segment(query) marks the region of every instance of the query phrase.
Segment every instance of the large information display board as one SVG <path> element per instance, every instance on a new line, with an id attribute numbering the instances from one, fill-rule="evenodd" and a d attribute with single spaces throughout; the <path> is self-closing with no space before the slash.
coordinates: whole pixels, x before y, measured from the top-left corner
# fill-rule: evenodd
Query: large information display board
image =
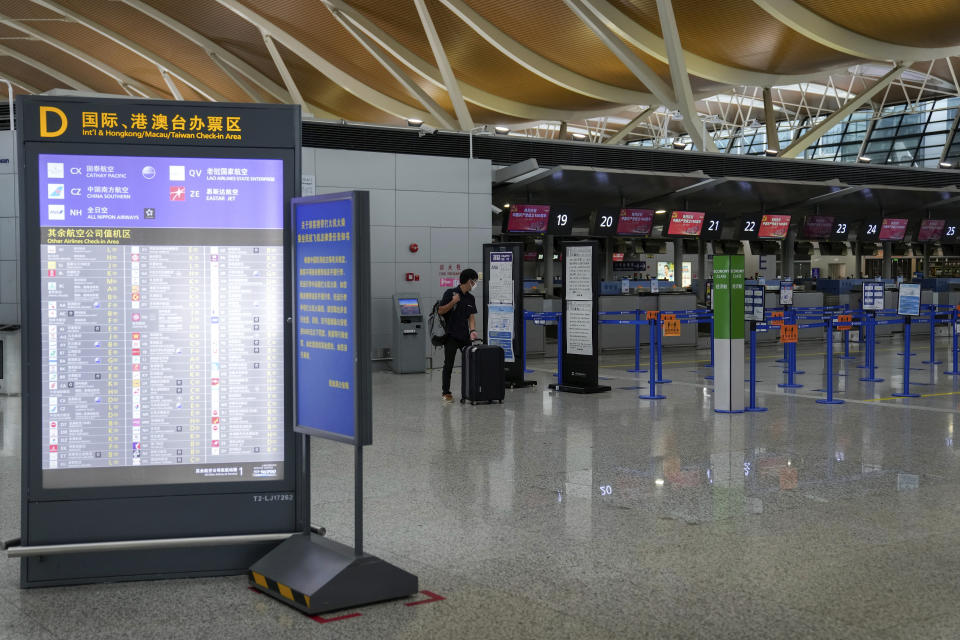
<path id="1" fill-rule="evenodd" d="M 42 438 L 47 450 L 42 460 L 44 488 L 277 479 L 283 478 L 283 198 L 283 162 L 279 160 L 142 156 L 39 154 L 41 343 L 47 366 L 41 404 L 50 416 L 42 423 Z"/>
<path id="2" fill-rule="evenodd" d="M 299 111 L 296 107 L 22 96 L 17 103 L 24 300 L 23 506 L 22 545 L 294 531 L 303 525 L 305 503 L 298 498 L 294 462 L 298 449 L 291 426 L 290 296 L 285 232 L 287 205 L 299 183 Z M 201 559 L 184 550 L 160 549 L 136 559 L 104 553 L 67 555 L 56 564 L 25 557 L 21 577 L 24 585 L 243 571 L 265 548 L 262 543 L 214 547 Z"/>
<path id="3" fill-rule="evenodd" d="M 369 208 L 367 191 L 298 198 L 293 201 L 297 362 L 296 371 L 296 430 L 305 434 L 361 445 L 372 444 L 372 434 L 370 366 L 369 293 L 366 289 L 369 278 L 361 271 L 369 268 Z"/>

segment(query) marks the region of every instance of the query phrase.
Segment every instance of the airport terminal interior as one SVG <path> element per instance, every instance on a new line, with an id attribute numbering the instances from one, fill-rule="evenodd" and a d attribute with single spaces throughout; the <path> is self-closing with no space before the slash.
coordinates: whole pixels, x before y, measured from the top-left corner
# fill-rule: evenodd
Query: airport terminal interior
<path id="1" fill-rule="evenodd" d="M 196 0 L 0 0 L 0 145 L 0 640 L 96 638 L 955 638 L 960 636 L 960 433 L 960 32 L 957 0 L 867 3 L 856 0 Z"/>

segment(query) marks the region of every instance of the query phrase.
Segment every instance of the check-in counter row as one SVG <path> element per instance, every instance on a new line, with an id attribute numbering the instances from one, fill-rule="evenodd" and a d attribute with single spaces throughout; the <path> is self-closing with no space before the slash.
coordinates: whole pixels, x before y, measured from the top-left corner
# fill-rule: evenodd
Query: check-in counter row
<path id="1" fill-rule="evenodd" d="M 696 295 L 692 293 L 664 293 L 658 294 L 611 296 L 599 296 L 599 311 L 632 311 L 640 310 L 641 319 L 645 317 L 646 311 L 653 310 L 664 312 L 690 310 L 697 309 Z M 599 329 L 599 346 L 601 351 L 630 350 L 634 348 L 635 340 L 635 325 L 610 325 L 600 324 Z M 681 325 L 681 335 L 677 337 L 663 337 L 663 346 L 696 346 L 698 332 L 697 325 L 691 323 Z M 545 327 L 527 322 L 527 354 L 543 354 Z M 525 311 L 560 311 L 562 301 L 558 299 L 545 299 L 539 296 L 524 296 L 524 307 Z M 643 324 L 640 328 L 640 345 L 649 345 L 649 327 Z M 600 316 L 601 319 L 622 320 L 633 320 L 635 315 L 622 315 Z"/>

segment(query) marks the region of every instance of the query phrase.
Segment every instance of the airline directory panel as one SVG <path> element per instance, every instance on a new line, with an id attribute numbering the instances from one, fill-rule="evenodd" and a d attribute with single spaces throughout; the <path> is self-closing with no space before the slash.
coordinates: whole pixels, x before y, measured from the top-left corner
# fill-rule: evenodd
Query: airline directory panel
<path id="1" fill-rule="evenodd" d="M 49 488 L 142 485 L 282 479 L 284 454 L 283 163 L 280 159 L 238 159 L 40 154 L 39 158 L 42 345 L 45 362 L 42 400 L 43 486 Z"/>

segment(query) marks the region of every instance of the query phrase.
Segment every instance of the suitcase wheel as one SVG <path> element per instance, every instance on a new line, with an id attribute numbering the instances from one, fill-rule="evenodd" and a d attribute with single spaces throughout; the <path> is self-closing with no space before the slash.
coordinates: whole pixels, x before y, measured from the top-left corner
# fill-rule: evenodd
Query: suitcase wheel
<path id="1" fill-rule="evenodd" d="M 464 398 L 461 398 L 460 401 L 461 404 L 464 404 L 465 400 Z"/>

